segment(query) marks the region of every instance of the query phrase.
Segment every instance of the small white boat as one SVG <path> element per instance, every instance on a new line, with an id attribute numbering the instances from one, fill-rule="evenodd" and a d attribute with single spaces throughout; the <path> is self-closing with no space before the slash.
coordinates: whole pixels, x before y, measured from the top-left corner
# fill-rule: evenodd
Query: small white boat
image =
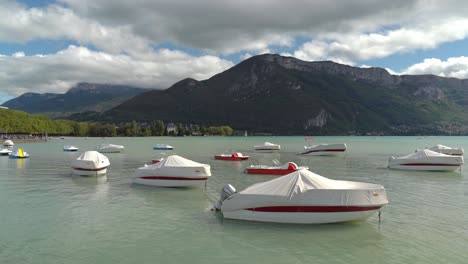
<path id="1" fill-rule="evenodd" d="M 3 148 L 1 149 L 0 150 L 0 156 L 7 156 L 11 154 L 12 152 L 13 151 L 8 148 Z"/>
<path id="2" fill-rule="evenodd" d="M 9 157 L 13 159 L 24 159 L 29 158 L 29 154 L 26 152 L 21 148 L 19 148 L 19 149 L 11 153 Z"/>
<path id="3" fill-rule="evenodd" d="M 3 146 L 10 147 L 14 146 L 14 144 L 12 140 L 6 140 L 3 142 Z"/>
<path id="4" fill-rule="evenodd" d="M 118 153 L 122 152 L 125 148 L 125 147 L 121 145 L 109 144 L 102 144 L 97 147 L 96 148 L 97 151 L 101 153 Z"/>
<path id="5" fill-rule="evenodd" d="M 388 168 L 393 169 L 409 170 L 428 171 L 454 171 L 464 164 L 464 160 L 462 156 L 455 156 L 447 155 L 436 152 L 426 149 L 424 149 L 408 155 L 400 157 L 390 157 L 389 160 Z"/>
<path id="6" fill-rule="evenodd" d="M 75 146 L 70 145 L 66 145 L 63 147 L 63 151 L 70 152 L 75 152 L 79 150 L 79 148 Z"/>
<path id="7" fill-rule="evenodd" d="M 320 156 L 333 156 L 342 153 L 343 153 L 347 150 L 346 144 L 342 143 L 338 143 L 340 144 L 320 144 L 316 145 L 304 146 L 304 151 L 300 153 L 301 155 Z"/>
<path id="8" fill-rule="evenodd" d="M 448 155 L 459 156 L 463 156 L 464 152 L 465 151 L 461 148 L 453 148 L 439 144 L 428 149 L 439 153 L 440 153 Z"/>
<path id="9" fill-rule="evenodd" d="M 190 187 L 203 185 L 211 175 L 210 165 L 198 163 L 194 161 L 187 159 L 177 155 L 171 155 L 154 164 L 138 168 L 135 172 L 133 179 L 133 183 L 148 185 L 166 187 Z"/>
<path id="10" fill-rule="evenodd" d="M 302 169 L 270 181 L 255 184 L 238 193 L 230 184 L 226 185 L 222 191 L 220 201 L 215 205 L 216 209 L 220 210 L 225 218 L 253 221 L 306 224 L 318 224 L 357 221 L 363 221 L 378 211 L 389 202 L 383 185 L 357 182 L 333 180 L 323 177 L 307 170 Z"/>
<path id="11" fill-rule="evenodd" d="M 95 176 L 107 173 L 107 169 L 110 165 L 109 159 L 105 156 L 96 151 L 86 151 L 79 156 L 76 160 L 72 161 L 72 165 L 73 174 L 84 176 Z"/>
<path id="12" fill-rule="evenodd" d="M 249 174 L 258 174 L 277 175 L 285 175 L 301 169 L 310 169 L 306 166 L 303 166 L 299 167 L 296 163 L 292 162 L 289 162 L 281 166 L 277 166 L 255 165 L 251 165 L 245 169 L 245 172 Z"/>
<path id="13" fill-rule="evenodd" d="M 174 148 L 173 146 L 165 144 L 157 144 L 152 148 L 155 150 L 173 150 Z"/>
<path id="14" fill-rule="evenodd" d="M 264 142 L 264 143 L 259 145 L 255 145 L 254 148 L 255 151 L 268 152 L 272 152 L 279 151 L 281 149 L 280 145 L 268 142 Z"/>

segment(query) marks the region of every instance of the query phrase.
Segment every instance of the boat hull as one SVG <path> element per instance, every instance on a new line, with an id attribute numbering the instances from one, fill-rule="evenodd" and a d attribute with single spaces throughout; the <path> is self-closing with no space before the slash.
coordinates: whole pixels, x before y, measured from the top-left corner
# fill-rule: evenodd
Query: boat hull
<path id="1" fill-rule="evenodd" d="M 94 169 L 84 168 L 74 167 L 76 168 L 72 168 L 72 170 L 73 174 L 81 176 L 96 176 L 100 175 L 105 174 L 107 173 L 107 169 L 108 167 Z"/>
<path id="2" fill-rule="evenodd" d="M 28 156 L 23 156 L 25 157 L 11 155 L 10 154 L 9 158 L 14 159 L 27 159 L 30 157 Z"/>
<path id="3" fill-rule="evenodd" d="M 300 153 L 301 155 L 314 156 L 336 156 L 344 153 L 347 149 L 346 144 L 319 144 L 321 145 L 309 146 L 311 147 L 306 147 L 304 151 Z"/>
<path id="4" fill-rule="evenodd" d="M 281 150 L 278 148 L 255 148 L 253 149 L 257 152 L 266 152 L 264 153 L 277 152 Z"/>
<path id="5" fill-rule="evenodd" d="M 153 147 L 153 150 L 173 150 L 173 148 L 159 147 Z"/>
<path id="6" fill-rule="evenodd" d="M 381 206 L 375 206 L 373 207 L 342 207 L 343 211 L 337 210 L 329 210 L 321 208 L 318 208 L 309 212 L 290 212 L 273 209 L 276 207 L 271 207 L 270 210 L 262 211 L 255 211 L 255 209 L 249 209 L 230 211 L 223 211 L 224 218 L 251 221 L 280 223 L 303 224 L 321 224 L 358 221 L 364 221 L 377 212 L 378 212 Z"/>
<path id="7" fill-rule="evenodd" d="M 79 150 L 77 149 L 65 149 L 62 151 L 67 152 L 76 152 Z"/>
<path id="8" fill-rule="evenodd" d="M 460 168 L 462 164 L 440 164 L 418 163 L 408 163 L 406 164 L 395 164 L 389 165 L 390 170 L 391 169 L 405 170 L 420 171 L 446 171 L 451 172 L 456 170 Z"/>
<path id="9" fill-rule="evenodd" d="M 238 157 L 224 156 L 214 156 L 215 160 L 220 160 L 233 161 L 237 161 L 248 160 L 249 158 L 249 156 Z"/>
<path id="10" fill-rule="evenodd" d="M 133 183 L 152 186 L 167 187 L 199 187 L 204 185 L 209 177 L 187 177 L 165 176 L 142 176 L 133 178 Z"/>

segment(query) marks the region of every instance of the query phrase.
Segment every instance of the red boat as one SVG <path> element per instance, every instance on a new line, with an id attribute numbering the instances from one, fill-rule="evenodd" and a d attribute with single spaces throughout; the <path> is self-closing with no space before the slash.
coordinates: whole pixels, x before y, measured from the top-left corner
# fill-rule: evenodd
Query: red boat
<path id="1" fill-rule="evenodd" d="M 249 156 L 246 156 L 241 153 L 234 153 L 230 155 L 228 154 L 215 155 L 214 158 L 217 160 L 221 160 L 238 161 L 245 160 L 249 159 Z"/>
<path id="2" fill-rule="evenodd" d="M 260 174 L 279 175 L 285 175 L 301 169 L 308 169 L 308 167 L 304 166 L 299 167 L 298 165 L 293 162 L 289 162 L 281 166 L 277 166 L 255 165 L 251 165 L 245 169 L 246 173 L 251 174 Z"/>

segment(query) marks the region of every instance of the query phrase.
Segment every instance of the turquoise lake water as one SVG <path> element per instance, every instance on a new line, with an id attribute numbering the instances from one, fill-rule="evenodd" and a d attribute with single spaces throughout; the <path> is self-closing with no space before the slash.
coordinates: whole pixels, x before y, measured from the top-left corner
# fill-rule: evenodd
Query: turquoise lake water
<path id="1" fill-rule="evenodd" d="M 416 149 L 441 144 L 468 149 L 468 137 L 315 137 L 315 143 L 347 143 L 348 153 L 341 157 L 307 157 L 295 155 L 306 145 L 302 137 L 208 137 L 154 138 L 80 138 L 54 139 L 44 143 L 17 144 L 32 155 L 29 160 L 15 160 L 0 156 L 0 263 L 140 263 L 384 263 L 468 263 L 468 169 L 464 168 L 459 172 L 418 172 L 391 170 L 386 169 L 389 156 L 399 156 L 411 153 Z M 382 211 L 382 221 L 380 225 L 376 214 L 365 222 L 321 225 L 298 225 L 259 223 L 223 219 L 220 213 L 211 211 L 212 205 L 219 197 L 219 190 L 229 182 L 239 191 L 252 184 L 276 178 L 272 176 L 247 175 L 242 171 L 250 164 L 273 164 L 274 158 L 283 163 L 290 161 L 309 167 L 312 171 L 328 178 L 384 184 L 390 203 Z M 130 180 L 135 169 L 162 153 L 151 148 L 158 143 L 170 144 L 176 148 L 171 152 L 199 162 L 211 164 L 212 174 L 206 188 L 180 189 L 132 185 Z M 125 144 L 126 152 L 118 154 L 104 154 L 110 158 L 111 165 L 105 177 L 83 177 L 71 175 L 70 162 L 80 154 L 62 152 L 63 144 L 75 144 L 82 150 L 91 150 L 101 143 Z M 252 156 L 247 162 L 214 161 L 213 155 L 238 150 Z M 281 144 L 281 153 L 252 153 L 253 146 L 265 141 Z"/>

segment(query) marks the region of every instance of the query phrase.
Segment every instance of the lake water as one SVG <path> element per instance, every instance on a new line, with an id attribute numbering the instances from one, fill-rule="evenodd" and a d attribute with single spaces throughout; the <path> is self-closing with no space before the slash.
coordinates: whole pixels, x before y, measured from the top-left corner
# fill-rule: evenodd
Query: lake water
<path id="1" fill-rule="evenodd" d="M 15 160 L 0 156 L 0 263 L 100 263 L 303 263 L 468 263 L 468 172 L 465 168 L 460 172 L 417 172 L 390 170 L 386 168 L 389 155 L 399 156 L 411 153 L 416 149 L 441 144 L 468 149 L 468 137 L 314 137 L 316 143 L 347 143 L 348 151 L 344 157 L 305 157 L 296 155 L 305 143 L 302 137 L 192 137 L 176 138 L 165 137 L 161 138 L 80 138 L 54 139 L 44 143 L 17 144 L 32 155 L 29 160 Z M 382 211 L 382 223 L 375 214 L 368 222 L 320 225 L 295 225 L 258 223 L 223 219 L 221 214 L 210 210 L 219 196 L 219 190 L 229 182 L 239 191 L 252 184 L 276 178 L 272 176 L 246 175 L 242 170 L 249 164 L 272 164 L 273 158 L 283 163 L 290 161 L 310 167 L 312 171 L 329 178 L 377 183 L 385 185 L 390 203 Z M 175 146 L 174 153 L 212 166 L 212 174 L 205 189 L 171 189 L 132 185 L 130 180 L 134 170 L 161 153 L 151 149 L 157 142 Z M 83 177 L 71 175 L 70 164 L 80 153 L 64 153 L 61 148 L 66 144 L 75 144 L 82 150 L 91 150 L 103 142 L 126 145 L 126 152 L 118 154 L 105 154 L 112 161 L 106 177 Z M 212 155 L 229 151 L 240 151 L 252 156 L 249 160 L 241 162 L 215 161 Z M 253 145 L 268 141 L 281 144 L 282 150 L 279 154 L 252 153 Z"/>

